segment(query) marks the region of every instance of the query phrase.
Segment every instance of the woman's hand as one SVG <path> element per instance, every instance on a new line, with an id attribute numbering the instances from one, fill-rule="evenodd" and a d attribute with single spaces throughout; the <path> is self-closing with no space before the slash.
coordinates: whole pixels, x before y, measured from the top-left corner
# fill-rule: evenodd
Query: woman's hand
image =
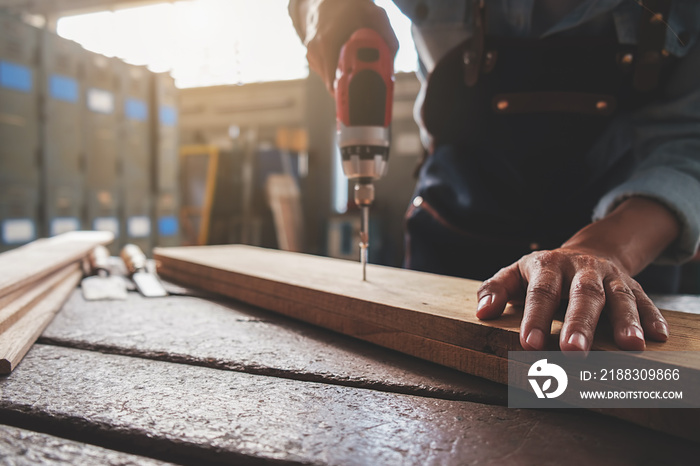
<path id="1" fill-rule="evenodd" d="M 569 299 L 560 338 L 560 348 L 564 351 L 589 351 L 600 315 L 606 309 L 614 330 L 614 338 L 617 345 L 624 350 L 644 350 L 646 337 L 658 341 L 665 341 L 669 335 L 668 325 L 659 311 L 632 276 L 648 265 L 678 236 L 679 222 L 665 207 L 650 199 L 635 197 L 624 202 L 607 217 L 583 229 L 558 249 L 535 252 L 523 257 L 517 262 L 501 270 L 483 284 L 478 292 L 479 303 L 476 317 L 483 319 L 493 319 L 501 315 L 508 302 L 524 303 L 524 312 L 520 332 L 520 344 L 527 350 L 543 350 L 550 332 L 552 320 L 562 301 Z"/>
<path id="2" fill-rule="evenodd" d="M 311 69 L 320 75 L 330 92 L 333 93 L 334 83 L 340 50 L 344 44 L 356 30 L 367 27 L 375 30 L 383 37 L 394 56 L 398 49 L 398 41 L 391 27 L 385 11 L 368 0 L 329 0 L 319 1 L 309 0 L 300 12 L 305 19 L 305 33 L 304 42 L 307 47 L 307 57 Z"/>

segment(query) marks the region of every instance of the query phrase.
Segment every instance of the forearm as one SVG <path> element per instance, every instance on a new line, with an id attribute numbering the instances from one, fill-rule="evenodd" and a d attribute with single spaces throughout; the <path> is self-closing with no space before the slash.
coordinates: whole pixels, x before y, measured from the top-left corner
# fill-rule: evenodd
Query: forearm
<path id="1" fill-rule="evenodd" d="M 679 236 L 680 226 L 678 219 L 666 207 L 655 201 L 641 196 L 637 196 L 626 200 L 604 218 L 585 227 L 563 244 L 562 248 L 582 251 L 611 260 L 627 274 L 634 276 L 655 260 Z"/>

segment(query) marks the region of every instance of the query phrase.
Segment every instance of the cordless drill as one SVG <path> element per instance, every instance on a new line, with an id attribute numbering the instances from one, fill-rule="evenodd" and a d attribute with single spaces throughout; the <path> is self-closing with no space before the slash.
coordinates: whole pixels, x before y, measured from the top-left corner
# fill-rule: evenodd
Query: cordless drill
<path id="1" fill-rule="evenodd" d="M 390 125 L 392 110 L 394 81 L 393 64 L 393 55 L 381 35 L 372 29 L 365 28 L 355 31 L 341 49 L 335 83 L 337 132 L 343 170 L 348 179 L 355 182 L 354 199 L 362 214 L 360 238 L 360 253 L 363 280 L 366 280 L 366 268 L 369 244 L 369 209 L 374 200 L 374 181 L 380 179 L 386 173 L 390 142 Z"/>

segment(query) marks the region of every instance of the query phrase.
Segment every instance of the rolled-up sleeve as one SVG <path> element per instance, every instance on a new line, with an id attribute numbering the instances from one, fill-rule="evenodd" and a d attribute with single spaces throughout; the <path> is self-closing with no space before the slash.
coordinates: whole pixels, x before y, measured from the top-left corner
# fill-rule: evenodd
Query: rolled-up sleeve
<path id="1" fill-rule="evenodd" d="M 634 196 L 644 196 L 658 201 L 675 214 L 681 226 L 681 233 L 677 239 L 655 262 L 661 264 L 677 264 L 688 260 L 697 252 L 700 241 L 700 45 L 696 44 L 681 61 L 666 85 L 662 99 L 640 110 L 633 116 L 634 130 L 634 154 L 637 161 L 636 167 L 629 179 L 614 188 L 601 198 L 594 212 L 594 220 L 604 217 L 623 201 Z"/>

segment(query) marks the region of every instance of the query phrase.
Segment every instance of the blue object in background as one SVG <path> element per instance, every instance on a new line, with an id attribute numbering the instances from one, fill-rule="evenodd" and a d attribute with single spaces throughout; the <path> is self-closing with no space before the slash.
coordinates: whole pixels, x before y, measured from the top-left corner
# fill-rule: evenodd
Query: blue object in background
<path id="1" fill-rule="evenodd" d="M 77 103 L 79 98 L 79 87 L 77 82 L 75 79 L 65 76 L 54 74 L 49 77 L 49 95 L 54 99 L 72 103 Z"/>
<path id="2" fill-rule="evenodd" d="M 164 216 L 159 218 L 158 223 L 158 227 L 159 235 L 164 236 L 173 236 L 177 234 L 178 230 L 178 219 L 174 216 Z"/>
<path id="3" fill-rule="evenodd" d="M 125 114 L 127 119 L 131 120 L 142 121 L 146 121 L 148 117 L 148 108 L 145 102 L 141 100 L 132 98 L 127 98 L 125 102 Z"/>
<path id="4" fill-rule="evenodd" d="M 31 69 L 25 66 L 6 61 L 0 60 L 0 87 L 3 87 L 27 93 L 31 92 L 33 87 L 33 74 Z"/>
<path id="5" fill-rule="evenodd" d="M 159 110 L 159 117 L 160 123 L 166 126 L 176 126 L 177 122 L 177 113 L 176 109 L 170 106 L 162 105 Z"/>

